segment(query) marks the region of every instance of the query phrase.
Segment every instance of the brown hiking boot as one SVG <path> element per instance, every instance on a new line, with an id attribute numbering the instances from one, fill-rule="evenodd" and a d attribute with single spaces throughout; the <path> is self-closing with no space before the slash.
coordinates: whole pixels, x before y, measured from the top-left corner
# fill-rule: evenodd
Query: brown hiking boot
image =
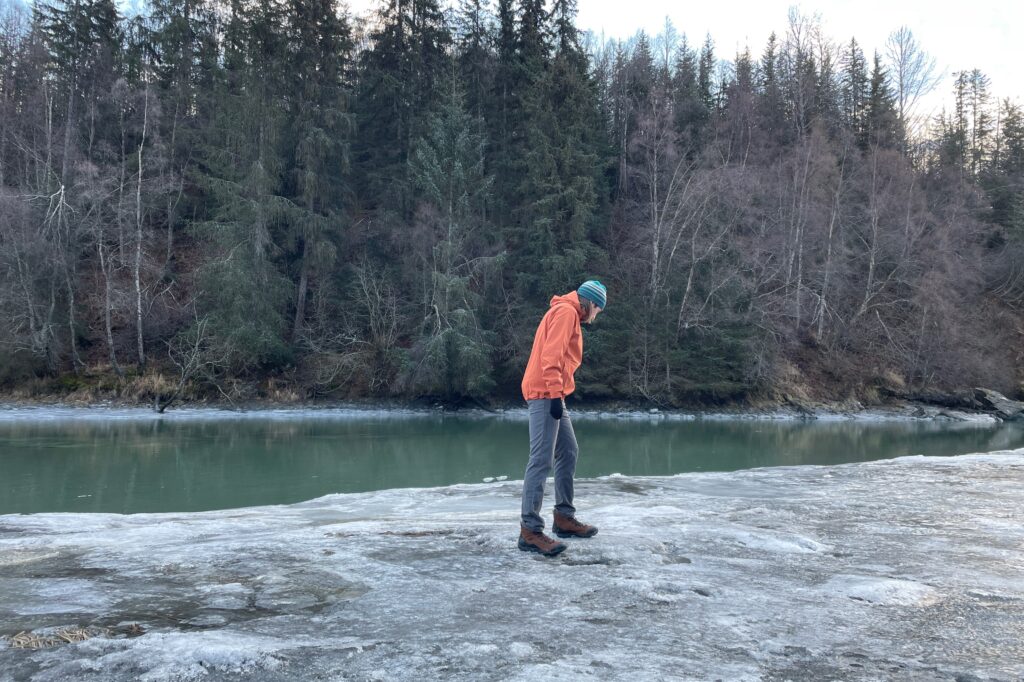
<path id="1" fill-rule="evenodd" d="M 521 533 L 517 543 L 520 550 L 540 553 L 545 556 L 553 557 L 559 554 L 567 548 L 564 543 L 558 542 L 547 536 L 542 532 L 536 533 L 521 527 Z"/>
<path id="2" fill-rule="evenodd" d="M 554 515 L 553 531 L 559 537 L 563 538 L 570 537 L 589 538 L 595 536 L 598 531 L 597 527 L 579 522 L 573 517 L 565 516 L 556 511 Z"/>

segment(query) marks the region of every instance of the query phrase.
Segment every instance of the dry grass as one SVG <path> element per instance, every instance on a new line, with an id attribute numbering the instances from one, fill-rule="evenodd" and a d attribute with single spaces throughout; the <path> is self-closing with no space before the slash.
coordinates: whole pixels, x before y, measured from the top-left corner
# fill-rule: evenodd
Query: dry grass
<path id="1" fill-rule="evenodd" d="M 80 642 L 97 637 L 110 637 L 121 635 L 132 637 L 141 635 L 145 633 L 145 629 L 136 622 L 123 627 L 112 628 L 88 626 L 89 627 L 71 626 L 41 632 L 23 631 L 11 636 L 4 636 L 0 638 L 8 641 L 13 648 L 36 650 Z"/>
<path id="2" fill-rule="evenodd" d="M 150 371 L 129 381 L 122 392 L 121 397 L 133 400 L 137 402 L 150 402 L 155 395 L 167 396 L 173 393 L 177 386 L 176 379 L 165 376 L 163 373 Z"/>
<path id="3" fill-rule="evenodd" d="M 86 627 L 69 627 L 59 629 L 51 633 L 45 634 L 24 631 L 8 638 L 13 648 L 36 650 L 66 644 L 79 642 L 99 636 L 109 636 L 113 633 L 106 628 Z"/>
<path id="4" fill-rule="evenodd" d="M 267 392 L 267 396 L 272 402 L 289 404 L 298 402 L 302 399 L 298 392 L 290 388 L 273 388 Z"/>
<path id="5" fill-rule="evenodd" d="M 143 374 L 138 374 L 136 366 L 123 365 L 124 378 L 120 378 L 109 364 L 94 363 L 84 368 L 77 374 L 65 373 L 55 377 L 39 378 L 23 382 L 12 390 L 9 395 L 17 400 L 56 399 L 68 404 L 93 404 L 101 400 L 117 400 L 141 404 L 151 404 L 155 395 L 168 396 L 176 390 L 178 378 L 173 372 L 162 371 L 156 367 L 151 367 Z M 186 386 L 185 397 L 192 398 L 193 386 Z"/>
<path id="6" fill-rule="evenodd" d="M 775 379 L 774 384 L 776 392 L 785 402 L 810 402 L 812 398 L 808 392 L 805 378 L 801 370 L 797 365 L 785 358 L 779 358 L 774 366 Z"/>

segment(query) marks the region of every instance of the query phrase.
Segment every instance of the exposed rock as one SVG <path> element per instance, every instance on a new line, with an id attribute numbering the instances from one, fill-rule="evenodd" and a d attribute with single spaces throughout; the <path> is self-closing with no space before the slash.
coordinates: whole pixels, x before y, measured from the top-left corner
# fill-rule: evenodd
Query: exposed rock
<path id="1" fill-rule="evenodd" d="M 1024 402 L 1015 401 L 1007 398 L 994 390 L 982 388 L 975 388 L 975 397 L 986 409 L 990 409 L 996 412 L 1002 418 L 1008 420 L 1024 420 Z"/>
<path id="2" fill-rule="evenodd" d="M 933 391 L 923 391 L 910 394 L 906 397 L 916 402 L 920 402 L 947 408 L 958 409 L 984 409 L 983 405 L 977 400 L 972 392 L 968 390 L 949 392 Z"/>

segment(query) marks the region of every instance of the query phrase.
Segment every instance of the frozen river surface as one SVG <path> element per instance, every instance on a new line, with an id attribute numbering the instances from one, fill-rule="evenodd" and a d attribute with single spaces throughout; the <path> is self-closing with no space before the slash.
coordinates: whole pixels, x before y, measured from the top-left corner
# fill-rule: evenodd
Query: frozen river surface
<path id="1" fill-rule="evenodd" d="M 570 541 L 569 551 L 552 561 L 515 549 L 519 485 L 516 481 L 330 496 L 294 505 L 182 514 L 49 514 L 0 516 L 0 643 L 0 680 L 318 680 L 577 680 L 581 679 L 806 680 L 1015 680 L 1024 677 L 1024 450 L 949 458 L 911 458 L 823 467 L 799 466 L 654 478 L 613 476 L 577 482 L 579 517 L 602 528 L 596 539 Z M 24 630 L 41 636 L 66 627 L 92 627 L 92 639 L 35 650 L 16 647 L 11 636 Z"/>

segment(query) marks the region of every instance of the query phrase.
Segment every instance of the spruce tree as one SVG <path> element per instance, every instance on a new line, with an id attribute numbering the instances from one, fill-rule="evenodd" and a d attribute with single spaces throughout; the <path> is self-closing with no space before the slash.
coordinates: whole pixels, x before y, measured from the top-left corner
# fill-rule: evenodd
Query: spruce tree
<path id="1" fill-rule="evenodd" d="M 864 148 L 878 146 L 889 148 L 896 148 L 902 146 L 902 139 L 895 97 L 892 92 L 886 71 L 882 64 L 879 54 L 875 52 L 874 63 L 871 75 L 868 96 L 865 106 L 864 123 L 860 144 Z"/>
<path id="2" fill-rule="evenodd" d="M 290 360 L 290 350 L 286 341 L 289 281 L 276 262 L 282 252 L 277 239 L 295 215 L 296 205 L 283 195 L 282 180 L 286 162 L 281 145 L 288 114 L 283 99 L 286 43 L 278 28 L 285 23 L 285 7 L 274 0 L 231 0 L 224 32 L 224 68 L 217 81 L 212 117 L 198 152 L 198 168 L 194 178 L 203 196 L 204 210 L 191 225 L 194 234 L 206 243 L 212 256 L 199 269 L 201 315 L 208 315 L 211 343 L 234 374 L 280 366 Z"/>
<path id="3" fill-rule="evenodd" d="M 709 118 L 708 102 L 710 98 L 710 80 L 705 84 L 708 89 L 706 99 L 702 87 L 697 55 L 689 45 L 685 34 L 677 52 L 672 86 L 676 128 L 691 151 L 698 149 L 704 128 Z M 710 71 L 706 76 L 710 78 Z"/>
<path id="4" fill-rule="evenodd" d="M 763 128 L 771 140 L 778 142 L 782 140 L 785 126 L 785 114 L 779 72 L 779 51 L 777 37 L 773 31 L 769 37 L 758 67 L 760 97 L 759 110 Z"/>
<path id="5" fill-rule="evenodd" d="M 297 284 L 292 332 L 293 339 L 301 335 L 306 313 L 306 300 L 310 279 L 333 262 L 336 252 L 338 227 L 345 200 L 351 202 L 353 193 L 347 187 L 346 179 L 352 123 L 348 108 L 345 75 L 352 47 L 348 27 L 333 0 L 291 0 L 287 59 L 292 78 L 289 83 L 290 108 L 284 147 L 290 154 L 287 193 L 298 209 L 293 213 L 287 241 L 295 252 Z"/>
<path id="6" fill-rule="evenodd" d="M 974 177 L 986 170 L 991 157 L 994 122 L 990 109 L 989 78 L 978 69 L 973 69 L 968 75 L 968 100 L 966 108 L 970 123 L 969 150 L 968 162 L 970 172 Z"/>
<path id="7" fill-rule="evenodd" d="M 564 242 L 566 265 L 563 275 L 573 281 L 583 276 L 583 267 L 587 257 L 586 246 L 594 226 L 602 164 L 600 154 L 603 144 L 596 84 L 591 77 L 589 60 L 581 45 L 575 24 L 576 0 L 555 0 L 552 14 L 555 32 L 555 47 L 551 70 L 551 94 L 553 109 L 551 143 L 557 155 L 557 184 L 549 189 L 552 195 L 559 240 Z"/>
<path id="8" fill-rule="evenodd" d="M 213 92 L 218 71 L 219 47 L 217 40 L 217 20 L 213 0 L 150 0 L 149 23 L 151 27 L 148 47 L 153 57 L 153 68 L 162 109 L 161 135 L 166 145 L 166 176 L 163 181 L 168 190 L 162 218 L 166 222 L 165 267 L 170 272 L 173 260 L 175 235 L 184 218 L 193 211 L 194 194 L 188 186 L 189 165 L 201 140 L 201 129 L 208 123 Z"/>
<path id="9" fill-rule="evenodd" d="M 563 242 L 559 241 L 553 186 L 557 184 L 558 171 L 556 153 L 552 146 L 552 136 L 555 124 L 551 96 L 550 49 L 548 19 L 543 0 L 521 0 L 518 26 L 515 68 L 509 112 L 510 139 L 508 185 L 503 191 L 505 204 L 510 210 L 512 221 L 505 233 L 511 255 L 510 266 L 515 275 L 515 289 L 521 298 L 538 302 L 546 296 L 552 280 L 565 274 L 561 271 Z"/>
<path id="10" fill-rule="evenodd" d="M 493 19 L 490 14 L 485 0 L 460 0 L 456 26 L 458 59 L 460 76 L 465 85 L 466 97 L 466 107 L 476 120 L 483 120 L 489 112 L 490 98 L 494 85 L 496 66 L 496 56 L 494 50 L 496 39 L 494 34 Z"/>
<path id="11" fill-rule="evenodd" d="M 87 127 L 79 131 L 80 120 L 97 106 L 98 102 L 108 94 L 117 76 L 116 60 L 121 42 L 120 18 L 112 0 L 65 0 L 54 2 L 42 2 L 35 6 L 37 24 L 41 29 L 50 58 L 49 68 L 62 98 L 65 127 L 61 176 L 61 183 L 70 186 L 74 165 L 74 156 L 80 138 L 84 136 L 86 149 L 91 145 Z"/>
<path id="12" fill-rule="evenodd" d="M 497 0 L 497 20 L 496 57 L 494 83 L 490 99 L 491 103 L 486 114 L 490 141 L 488 157 L 496 179 L 494 214 L 498 225 L 504 228 L 509 227 L 511 211 L 514 198 L 510 188 L 514 185 L 513 140 L 518 108 L 515 102 L 517 73 L 518 67 L 516 13 L 514 0 Z"/>
<path id="13" fill-rule="evenodd" d="M 709 33 L 701 49 L 698 65 L 697 80 L 698 95 L 706 111 L 710 114 L 716 107 L 714 72 L 716 64 L 716 59 L 714 53 L 714 44 Z"/>
<path id="14" fill-rule="evenodd" d="M 370 34 L 371 47 L 361 55 L 355 109 L 358 132 L 354 146 L 359 193 L 366 208 L 392 213 L 407 219 L 411 211 L 411 189 L 408 178 L 407 165 L 411 143 L 421 133 L 424 122 L 434 107 L 438 94 L 436 82 L 443 70 L 451 37 L 438 0 L 384 0 L 377 19 L 377 26 Z"/>
<path id="15" fill-rule="evenodd" d="M 990 170 L 984 174 L 983 184 L 991 201 L 993 222 L 1004 228 L 1008 237 L 1024 246 L 1024 112 L 1019 105 L 1006 98 L 1001 104 L 999 134 Z"/>
<path id="16" fill-rule="evenodd" d="M 866 140 L 867 125 L 866 118 L 866 110 L 869 91 L 869 81 L 866 63 L 863 52 L 855 39 L 851 40 L 842 56 L 842 84 L 841 88 L 843 117 L 848 128 L 860 142 Z"/>
<path id="17" fill-rule="evenodd" d="M 406 381 L 414 394 L 437 396 L 452 401 L 468 397 L 483 398 L 493 387 L 491 360 L 495 335 L 483 329 L 481 317 L 483 299 L 478 290 L 478 281 L 483 272 L 497 264 L 496 257 L 485 255 L 489 249 L 486 225 L 480 223 L 481 207 L 489 195 L 494 178 L 485 174 L 482 150 L 484 142 L 479 123 L 466 111 L 464 97 L 453 63 L 438 111 L 428 119 L 424 135 L 414 144 L 410 161 L 410 173 L 419 202 L 428 209 L 419 213 L 428 224 L 430 261 L 425 306 L 427 312 L 412 351 Z"/>

